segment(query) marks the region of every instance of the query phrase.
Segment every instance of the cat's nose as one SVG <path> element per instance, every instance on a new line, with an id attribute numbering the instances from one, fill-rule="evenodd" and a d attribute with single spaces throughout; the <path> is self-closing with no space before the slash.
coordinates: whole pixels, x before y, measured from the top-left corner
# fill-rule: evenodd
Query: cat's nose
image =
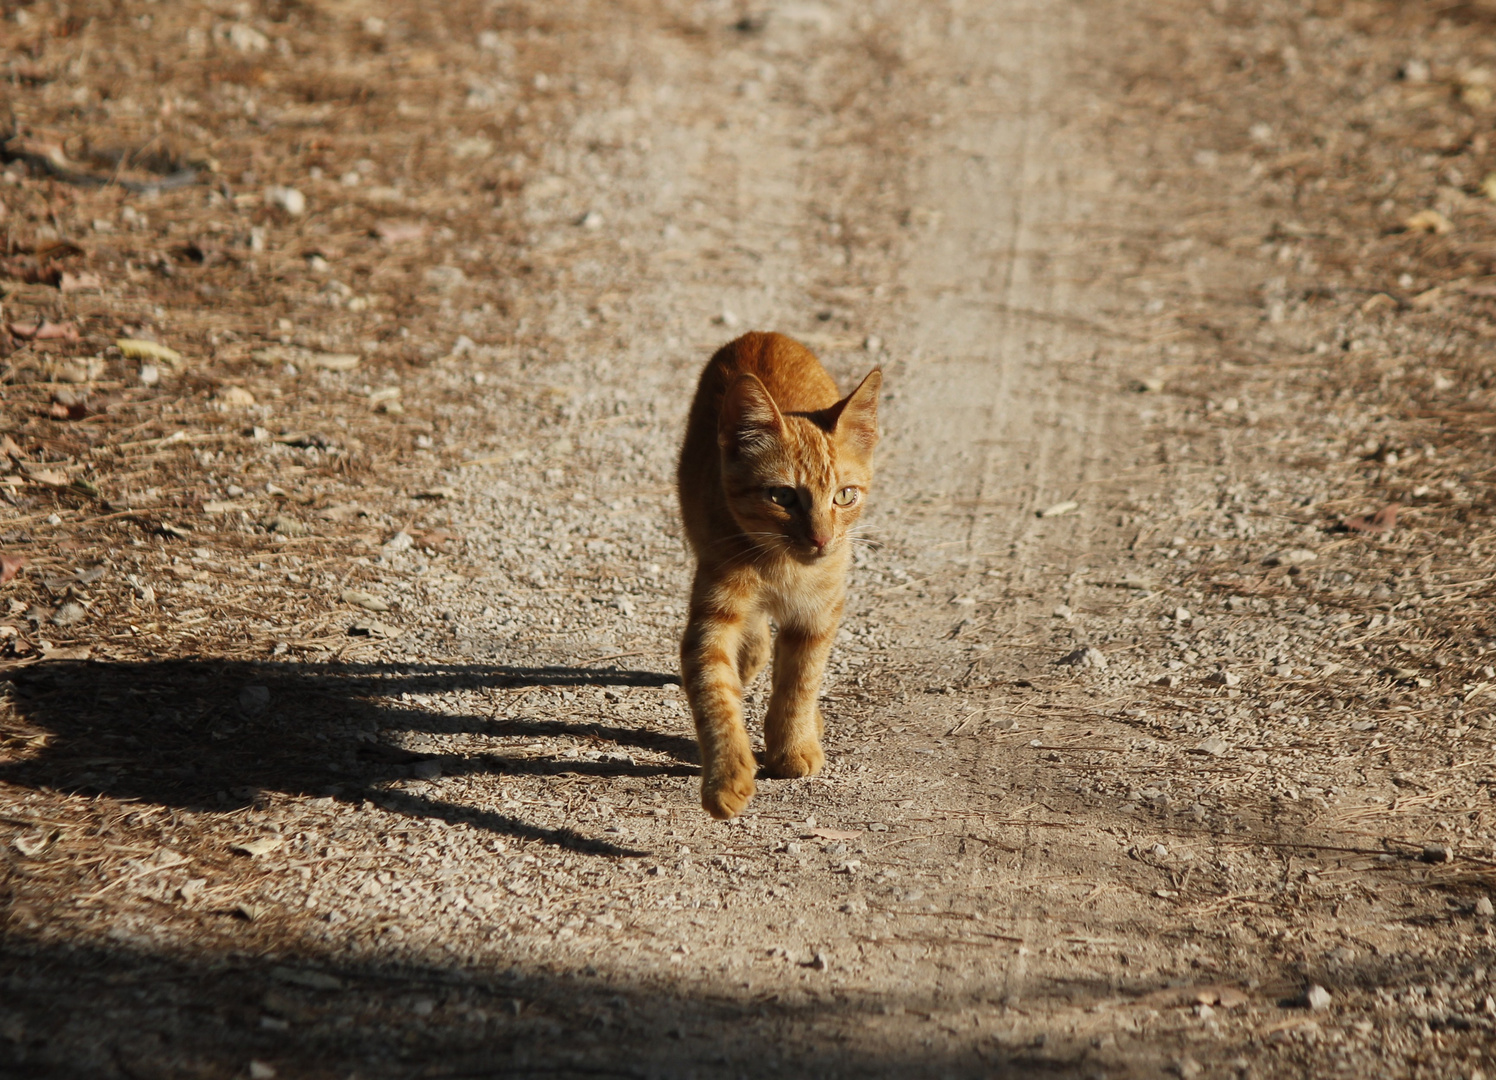
<path id="1" fill-rule="evenodd" d="M 812 534 L 810 538 L 811 544 L 815 547 L 818 554 L 824 553 L 826 549 L 830 546 L 834 538 L 832 534 L 827 533 L 825 534 Z"/>

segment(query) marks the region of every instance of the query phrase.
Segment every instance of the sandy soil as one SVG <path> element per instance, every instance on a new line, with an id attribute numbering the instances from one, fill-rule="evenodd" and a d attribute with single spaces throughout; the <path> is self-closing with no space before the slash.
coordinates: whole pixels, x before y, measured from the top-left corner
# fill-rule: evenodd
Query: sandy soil
<path id="1" fill-rule="evenodd" d="M 1443 157 L 1376 195 L 1387 226 L 1360 251 L 1311 175 L 1336 140 L 1291 134 L 1290 103 L 1338 132 L 1340 94 L 1449 93 L 1418 108 L 1470 110 L 1469 21 L 1429 19 L 1420 38 L 1375 6 L 1305 13 L 1224 2 L 1203 10 L 1013 1 L 999 4 L 590 4 L 367 10 L 356 4 L 14 15 L 7 32 L 29 44 L 8 186 L 11 274 L 6 548 L 31 562 L 10 584 L 0 804 L 5 831 L 0 1069 L 17 1076 L 1461 1076 L 1487 1075 L 1493 1025 L 1491 707 L 1489 374 L 1478 311 L 1438 306 L 1482 303 L 1486 257 L 1451 246 L 1487 227 L 1473 158 L 1458 201 Z M 674 656 L 689 569 L 673 518 L 673 454 L 696 375 L 710 350 L 745 328 L 778 328 L 813 345 L 845 387 L 876 363 L 886 370 L 881 470 L 826 693 L 828 769 L 809 781 L 763 781 L 745 816 L 727 825 L 705 818 Z M 57 173 L 103 143 L 118 112 L 171 148 L 157 165 L 133 158 L 133 188 L 93 189 Z M 152 40 L 184 43 L 169 100 L 133 114 Z M 179 344 L 190 367 L 149 384 L 116 336 Z M 77 54 L 113 41 L 120 69 L 92 83 Z M 47 347 L 24 327 L 45 318 L 81 327 L 80 341 Z M 1401 224 L 1436 198 L 1464 233 Z M 204 171 L 190 189 L 139 191 L 184 165 Z M 1343 524 L 1395 501 L 1402 513 L 1390 530 Z M 62 293 L 46 264 L 106 280 Z M 47 222 L 85 251 L 41 250 Z"/>

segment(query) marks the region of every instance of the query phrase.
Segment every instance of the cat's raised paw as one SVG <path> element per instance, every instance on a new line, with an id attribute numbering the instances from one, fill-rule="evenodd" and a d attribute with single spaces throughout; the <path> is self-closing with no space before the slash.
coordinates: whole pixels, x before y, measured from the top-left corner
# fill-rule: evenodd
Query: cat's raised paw
<path id="1" fill-rule="evenodd" d="M 772 777 L 788 779 L 814 775 L 820 772 L 825 762 L 825 756 L 821 747 L 814 743 L 807 743 L 767 754 L 764 763 L 766 772 Z"/>

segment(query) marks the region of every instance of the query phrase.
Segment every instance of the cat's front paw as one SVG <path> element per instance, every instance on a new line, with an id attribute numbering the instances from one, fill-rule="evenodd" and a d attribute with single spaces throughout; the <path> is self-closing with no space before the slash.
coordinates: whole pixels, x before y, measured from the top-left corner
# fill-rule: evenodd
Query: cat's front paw
<path id="1" fill-rule="evenodd" d="M 765 769 L 770 776 L 778 778 L 794 778 L 815 775 L 823 768 L 825 756 L 820 744 L 813 742 L 808 742 L 772 751 L 766 756 Z"/>
<path id="2" fill-rule="evenodd" d="M 736 768 L 717 771 L 703 777 L 701 798 L 703 807 L 714 819 L 727 820 L 737 816 L 755 793 L 754 770 L 750 762 L 746 767 L 741 764 Z"/>

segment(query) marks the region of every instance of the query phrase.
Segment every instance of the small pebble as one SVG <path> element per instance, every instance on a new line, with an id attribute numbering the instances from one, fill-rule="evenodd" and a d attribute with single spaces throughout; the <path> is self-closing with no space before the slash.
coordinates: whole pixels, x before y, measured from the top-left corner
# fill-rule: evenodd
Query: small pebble
<path id="1" fill-rule="evenodd" d="M 1106 656 L 1099 650 L 1093 647 L 1083 647 L 1075 650 L 1059 659 L 1056 663 L 1068 666 L 1099 670 L 1106 670 L 1108 663 Z"/>
<path id="2" fill-rule="evenodd" d="M 1310 1010 L 1319 1011 L 1326 1009 L 1331 1001 L 1331 995 L 1326 989 L 1317 984 L 1312 984 L 1305 992 L 1304 1000 L 1306 1005 Z"/>
<path id="3" fill-rule="evenodd" d="M 1482 917 L 1490 917 L 1496 913 L 1496 907 L 1489 896 L 1483 896 L 1476 899 L 1473 910 L 1475 914 Z"/>
<path id="4" fill-rule="evenodd" d="M 298 189 L 288 187 L 274 186 L 265 190 L 264 197 L 267 204 L 282 210 L 290 216 L 300 216 L 306 211 L 306 198 Z"/>

